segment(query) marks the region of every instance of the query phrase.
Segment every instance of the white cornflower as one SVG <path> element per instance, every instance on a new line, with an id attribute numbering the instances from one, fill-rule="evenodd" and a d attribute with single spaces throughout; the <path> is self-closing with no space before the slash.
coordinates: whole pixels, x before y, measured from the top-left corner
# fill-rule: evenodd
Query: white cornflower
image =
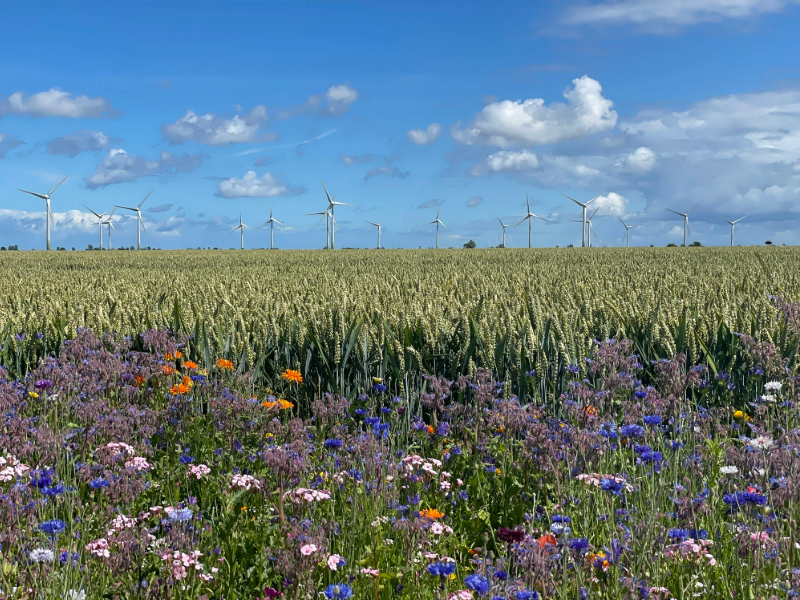
<path id="1" fill-rule="evenodd" d="M 33 550 L 29 553 L 29 557 L 32 562 L 36 563 L 53 562 L 54 558 L 54 553 L 52 550 L 44 548 L 38 548 Z"/>
<path id="2" fill-rule="evenodd" d="M 755 437 L 750 443 L 753 448 L 764 450 L 774 446 L 774 441 L 768 436 L 762 436 Z"/>
<path id="3" fill-rule="evenodd" d="M 760 397 L 760 398 L 763 402 L 774 403 L 775 401 L 775 396 L 771 394 L 765 394 Z"/>
<path id="4" fill-rule="evenodd" d="M 769 381 L 771 382 L 767 382 L 764 386 L 764 389 L 768 391 L 775 391 L 780 392 L 782 388 L 782 383 L 777 381 Z"/>
<path id="5" fill-rule="evenodd" d="M 735 466 L 724 466 L 719 469 L 721 474 L 726 475 L 734 475 L 738 473 L 738 468 Z"/>
<path id="6" fill-rule="evenodd" d="M 64 600 L 86 600 L 86 592 L 83 590 L 77 591 L 73 589 L 68 590 L 64 596 Z"/>

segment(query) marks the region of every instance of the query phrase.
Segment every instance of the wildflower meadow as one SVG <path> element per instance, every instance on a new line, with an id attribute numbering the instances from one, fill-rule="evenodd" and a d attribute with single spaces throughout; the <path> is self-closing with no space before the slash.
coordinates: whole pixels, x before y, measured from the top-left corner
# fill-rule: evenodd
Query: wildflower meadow
<path id="1" fill-rule="evenodd" d="M 767 600 L 800 597 L 800 419 L 797 353 L 800 342 L 800 303 L 759 289 L 757 298 L 739 303 L 738 322 L 721 316 L 703 336 L 689 329 L 701 319 L 691 313 L 666 322 L 667 343 L 655 347 L 638 327 L 588 337 L 580 352 L 547 349 L 548 333 L 522 360 L 509 349 L 494 365 L 469 334 L 458 356 L 429 357 L 391 369 L 391 361 L 415 348 L 376 354 L 360 334 L 344 342 L 346 353 L 367 353 L 355 370 L 334 367 L 325 379 L 320 360 L 289 352 L 251 360 L 203 341 L 203 327 L 171 327 L 169 322 L 138 330 L 61 326 L 61 340 L 53 332 L 18 331 L 0 372 L 0 597 L 8 599 L 348 599 L 683 599 L 694 598 Z M 745 320 L 745 305 L 758 306 L 761 317 Z"/>

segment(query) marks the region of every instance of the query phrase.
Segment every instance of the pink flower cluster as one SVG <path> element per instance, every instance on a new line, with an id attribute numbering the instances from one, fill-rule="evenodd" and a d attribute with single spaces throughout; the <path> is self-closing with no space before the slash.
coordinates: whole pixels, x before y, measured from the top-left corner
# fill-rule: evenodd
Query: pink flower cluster
<path id="1" fill-rule="evenodd" d="M 291 498 L 294 503 L 322 501 L 331 499 L 331 493 L 327 490 L 316 490 L 305 488 L 297 488 L 299 489 L 289 491 L 284 495 Z"/>
<path id="2" fill-rule="evenodd" d="M 231 476 L 230 487 L 233 489 L 241 489 L 250 490 L 252 489 L 261 490 L 261 482 L 253 476 L 238 474 L 234 474 Z"/>
<path id="3" fill-rule="evenodd" d="M 440 460 L 433 458 L 425 459 L 416 454 L 404 457 L 401 461 L 405 467 L 406 472 L 403 476 L 407 478 L 418 468 L 424 473 L 421 474 L 431 476 L 439 474 L 434 468 L 439 468 L 443 465 Z"/>
<path id="4" fill-rule="evenodd" d="M 680 543 L 669 545 L 664 548 L 664 557 L 673 557 L 681 559 L 687 559 L 706 560 L 711 566 L 715 566 L 717 563 L 716 559 L 708 552 L 708 548 L 713 545 L 713 541 L 707 540 L 689 538 Z"/>
<path id="5" fill-rule="evenodd" d="M 327 564 L 330 569 L 337 572 L 339 564 L 344 562 L 344 558 L 337 554 L 331 554 L 327 559 Z"/>
<path id="6" fill-rule="evenodd" d="M 146 459 L 142 457 L 135 457 L 125 462 L 125 467 L 137 471 L 148 471 L 152 469 L 152 465 L 148 463 Z"/>
<path id="7" fill-rule="evenodd" d="M 12 455 L 8 455 L 4 458 L 0 456 L 0 482 L 9 482 L 25 475 L 31 468 L 22 463 Z"/>
<path id="8" fill-rule="evenodd" d="M 100 539 L 93 541 L 86 545 L 85 549 L 91 554 L 98 557 L 103 558 L 110 558 L 110 546 L 108 542 L 105 538 L 100 538 Z"/>
<path id="9" fill-rule="evenodd" d="M 430 530 L 433 534 L 438 535 L 445 534 L 443 533 L 451 534 L 453 533 L 453 529 L 447 525 L 443 525 L 439 522 L 435 522 L 430 526 Z"/>
<path id="10" fill-rule="evenodd" d="M 453 593 L 448 596 L 448 600 L 471 600 L 473 597 L 472 591 L 468 590 L 460 590 Z"/>
<path id="11" fill-rule="evenodd" d="M 111 452 L 117 451 L 117 453 L 133 455 L 135 454 L 135 449 L 131 446 L 125 443 L 121 442 L 110 442 L 104 447 L 107 449 L 113 451 Z"/>
<path id="12" fill-rule="evenodd" d="M 189 554 L 178 551 L 172 552 L 164 552 L 161 556 L 162 561 L 169 561 L 171 569 L 172 575 L 176 580 L 181 580 L 188 577 L 187 569 L 192 569 L 198 573 L 198 578 L 207 582 L 213 580 L 214 576 L 203 572 L 204 567 L 198 560 L 203 554 L 198 551 L 193 551 Z M 212 573 L 218 573 L 217 567 L 211 569 Z"/>
<path id="13" fill-rule="evenodd" d="M 211 470 L 207 465 L 203 464 L 196 465 L 191 465 L 187 473 L 187 477 L 194 477 L 198 480 L 201 480 L 203 476 L 210 474 Z"/>

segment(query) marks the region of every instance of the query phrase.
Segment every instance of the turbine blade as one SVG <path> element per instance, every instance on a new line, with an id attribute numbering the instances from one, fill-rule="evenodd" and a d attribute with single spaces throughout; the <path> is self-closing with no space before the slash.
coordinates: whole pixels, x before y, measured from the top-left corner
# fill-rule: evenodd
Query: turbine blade
<path id="1" fill-rule="evenodd" d="M 331 203 L 332 201 L 331 197 L 326 188 L 324 183 L 321 181 L 322 186 L 325 192 L 328 202 Z"/>
<path id="2" fill-rule="evenodd" d="M 47 196 L 43 195 L 33 192 L 17 188 L 20 191 L 22 191 L 31 195 L 33 195 L 42 199 L 47 199 Z"/>
<path id="3" fill-rule="evenodd" d="M 528 196 L 527 192 L 526 194 L 526 201 L 527 211 L 529 214 L 531 213 L 530 208 Z"/>
<path id="4" fill-rule="evenodd" d="M 621 224 L 622 223 L 625 228 L 626 226 L 626 230 L 627 230 L 627 226 L 622 220 L 619 216 L 618 219 L 619 220 Z"/>
<path id="5" fill-rule="evenodd" d="M 686 216 L 682 213 L 680 213 L 671 209 L 664 209 L 667 210 L 667 211 L 680 216 Z"/>
<path id="6" fill-rule="evenodd" d="M 137 212 L 137 210 L 138 209 L 129 207 L 116 205 L 115 208 L 120 208 L 128 210 L 135 212 Z"/>
<path id="7" fill-rule="evenodd" d="M 278 224 L 282 226 L 284 226 L 285 225 L 276 219 L 272 219 L 273 222 Z"/>
<path id="8" fill-rule="evenodd" d="M 142 230 L 146 232 L 145 222 L 144 221 L 139 213 L 138 220 L 142 227 Z"/>
<path id="9" fill-rule="evenodd" d="M 527 216 L 523 218 L 520 222 L 515 225 L 514 227 L 517 227 L 523 223 L 531 217 L 528 214 Z"/>
<path id="10" fill-rule="evenodd" d="M 69 176 L 69 175 L 63 179 L 47 194 L 48 196 L 52 194 Z"/>
<path id="11" fill-rule="evenodd" d="M 595 215 L 596 215 L 599 210 L 599 208 L 592 213 L 592 214 L 587 221 L 591 221 L 592 217 L 593 219 Z"/>
<path id="12" fill-rule="evenodd" d="M 571 197 L 567 196 L 567 195 L 562 193 L 562 195 L 566 197 L 574 202 L 579 205 L 583 207 L 586 205 L 578 201 Z"/>
<path id="13" fill-rule="evenodd" d="M 599 195 L 587 201 L 586 204 L 587 205 L 593 202 L 599 198 L 600 197 Z"/>
<path id="14" fill-rule="evenodd" d="M 138 208 L 141 208 L 142 206 L 152 193 L 152 189 L 145 197 L 138 206 Z"/>
<path id="15" fill-rule="evenodd" d="M 698 203 L 691 209 L 691 210 L 686 213 L 687 215 L 697 208 L 702 202 L 702 201 Z"/>
<path id="16" fill-rule="evenodd" d="M 439 222 L 444 228 L 448 228 L 443 222 L 439 221 Z"/>
<path id="17" fill-rule="evenodd" d="M 102 215 L 99 214 L 94 211 L 90 208 L 84 204 L 83 206 L 98 218 L 102 218 Z M 105 214 L 104 212 L 103 214 Z"/>

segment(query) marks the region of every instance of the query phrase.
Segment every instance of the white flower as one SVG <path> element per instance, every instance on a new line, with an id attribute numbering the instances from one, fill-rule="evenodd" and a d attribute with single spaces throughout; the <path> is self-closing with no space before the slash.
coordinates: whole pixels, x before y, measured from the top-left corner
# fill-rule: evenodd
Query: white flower
<path id="1" fill-rule="evenodd" d="M 764 450 L 774 446 L 774 441 L 768 436 L 761 435 L 750 441 L 750 443 L 753 448 Z"/>
<path id="2" fill-rule="evenodd" d="M 735 466 L 724 466 L 719 469 L 721 474 L 726 475 L 734 475 L 738 473 L 738 468 Z"/>
<path id="3" fill-rule="evenodd" d="M 31 551 L 29 555 L 30 560 L 35 563 L 53 562 L 54 558 L 54 553 L 52 550 L 44 548 L 38 548 Z"/>
<path id="4" fill-rule="evenodd" d="M 780 392 L 782 388 L 782 383 L 777 381 L 769 381 L 771 382 L 767 382 L 764 386 L 764 389 L 768 391 L 775 391 Z"/>
<path id="5" fill-rule="evenodd" d="M 86 592 L 83 590 L 77 591 L 73 589 L 68 590 L 64 596 L 64 600 L 86 600 Z"/>
<path id="6" fill-rule="evenodd" d="M 763 402 L 774 403 L 775 401 L 775 396 L 771 394 L 765 394 L 760 397 L 760 398 Z"/>
<path id="7" fill-rule="evenodd" d="M 384 545 L 390 546 L 394 544 L 394 540 L 390 538 L 387 538 L 383 540 Z"/>

